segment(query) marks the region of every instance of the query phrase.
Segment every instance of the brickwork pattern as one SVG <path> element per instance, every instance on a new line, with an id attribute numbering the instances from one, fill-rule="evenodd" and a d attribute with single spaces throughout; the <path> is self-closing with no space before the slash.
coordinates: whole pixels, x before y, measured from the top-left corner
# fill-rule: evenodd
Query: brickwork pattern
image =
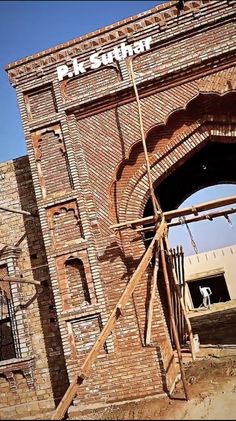
<path id="1" fill-rule="evenodd" d="M 133 62 L 140 96 L 152 174 L 156 185 L 166 176 L 201 147 L 228 127 L 229 138 L 234 136 L 233 95 L 235 88 L 235 1 L 212 1 L 201 0 L 187 2 L 183 11 L 178 12 L 175 1 L 169 2 L 129 19 L 8 66 L 9 77 L 16 88 L 26 139 L 33 182 L 50 274 L 69 380 L 73 378 L 85 350 L 89 348 L 119 298 L 146 248 L 141 235 L 128 230 L 117 235 L 110 229 L 111 223 L 141 216 L 148 199 L 148 183 L 141 143 L 137 108 L 129 75 L 127 60 L 121 60 L 116 69 L 103 67 L 99 71 L 61 82 L 56 81 L 56 67 L 74 57 L 86 61 L 93 50 L 102 46 L 105 53 L 122 41 L 125 35 L 133 41 L 152 35 L 153 40 L 150 52 L 136 57 Z M 93 367 L 92 375 L 80 388 L 80 405 L 104 404 L 160 393 L 171 389 L 177 374 L 160 292 L 156 293 L 151 347 L 145 347 L 145 337 L 147 306 L 150 295 L 151 267 L 141 281 L 125 309 L 125 317 L 119 321 Z M 73 281 L 65 266 L 70 259 L 79 259 L 84 266 L 83 280 L 87 285 L 91 301 L 83 306 L 84 292 L 81 278 L 73 271 Z M 75 232 L 76 211 L 81 228 Z M 44 111 L 47 107 L 47 97 L 51 98 L 51 91 L 54 99 L 49 99 L 48 114 Z M 55 139 L 59 132 L 60 145 Z M 222 115 L 222 106 L 226 111 L 226 116 Z M 65 222 L 61 223 L 61 209 Z M 72 212 L 68 204 L 73 203 Z"/>
<path id="2" fill-rule="evenodd" d="M 82 228 L 81 226 L 77 208 L 75 202 L 69 202 L 59 209 L 58 206 L 54 208 L 50 208 L 50 214 L 54 213 L 50 219 L 50 227 L 53 233 L 53 238 L 55 247 L 62 246 L 65 244 L 72 243 L 81 239 L 82 237 Z"/>
<path id="3" fill-rule="evenodd" d="M 25 95 L 25 101 L 30 121 L 33 121 L 34 119 L 38 119 L 39 115 L 42 118 L 52 114 L 53 115 L 56 111 L 55 101 L 53 92 L 52 87 L 45 87 L 38 92 L 34 92 L 30 93 L 27 95 Z M 47 104 L 47 107 L 45 107 L 45 104 Z"/>
<path id="4" fill-rule="evenodd" d="M 0 361 L 0 375 L 1 411 L 5 419 L 26 416 L 32 416 L 55 407 L 54 399 L 59 400 L 64 393 L 65 387 L 60 384 L 60 376 L 66 382 L 66 374 L 59 333 L 56 320 L 56 315 L 47 266 L 32 271 L 32 267 L 38 267 L 46 264 L 46 260 L 38 218 L 5 212 L 1 212 L 1 249 L 0 262 L 6 259 L 9 275 L 15 275 L 15 271 L 22 273 L 25 278 L 43 281 L 41 286 L 36 289 L 34 285 L 24 284 L 11 284 L 12 293 L 15 303 L 15 309 L 18 308 L 17 317 L 17 324 L 23 361 L 23 366 L 31 358 L 32 362 L 31 383 L 28 384 L 26 367 L 19 371 L 14 371 L 13 360 Z M 28 159 L 24 157 L 0 165 L 0 172 L 3 177 L 1 181 L 1 204 L 6 206 L 25 209 L 33 212 L 37 211 Z M 8 246 L 19 248 L 14 271 L 9 263 L 11 253 L 6 252 Z M 12 382 L 12 388 L 7 379 Z M 56 382 L 51 379 L 57 377 Z M 7 373 L 12 373 L 10 378 Z"/>
<path id="5" fill-rule="evenodd" d="M 106 85 L 111 86 L 119 82 L 120 78 L 120 74 L 119 70 L 114 64 L 114 67 L 109 67 L 104 69 L 100 69 L 95 72 L 93 71 L 81 77 L 78 77 L 71 80 L 67 80 L 61 84 L 61 91 L 64 101 L 71 100 L 75 98 L 82 97 L 88 93 L 96 93 L 96 91 L 104 86 L 104 78 L 106 81 Z M 102 72 L 102 77 L 100 77 L 100 72 Z"/>
<path id="6" fill-rule="evenodd" d="M 59 191 L 71 190 L 71 184 L 66 157 L 66 153 L 59 124 L 33 133 L 33 140 L 36 159 L 40 176 L 43 197 L 50 196 Z M 57 182 L 55 186 L 55 175 L 57 179 Z M 47 102 L 45 102 L 43 107 L 46 107 Z M 55 161 L 58 165 L 52 165 Z"/>

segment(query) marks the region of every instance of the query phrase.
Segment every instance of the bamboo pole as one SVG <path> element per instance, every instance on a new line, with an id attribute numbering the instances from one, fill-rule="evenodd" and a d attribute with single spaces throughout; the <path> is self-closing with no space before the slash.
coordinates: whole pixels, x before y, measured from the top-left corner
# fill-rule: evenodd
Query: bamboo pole
<path id="1" fill-rule="evenodd" d="M 156 216 L 148 216 L 148 217 L 136 219 L 125 222 L 123 222 L 116 224 L 110 226 L 111 229 L 120 229 L 129 227 L 131 228 L 134 226 L 139 225 L 152 223 L 157 221 L 158 220 L 154 217 Z"/>
<path id="2" fill-rule="evenodd" d="M 191 324 L 187 315 L 186 308 L 185 310 L 184 302 L 177 284 L 178 284 L 175 270 L 173 266 L 173 264 L 171 264 L 171 268 L 174 282 L 173 283 L 175 289 L 179 298 L 180 303 L 181 307 L 184 317 L 187 327 L 190 343 L 190 348 L 193 362 L 195 359 L 195 353 L 193 337 L 192 329 Z M 166 247 L 167 252 L 169 257 L 170 257 L 169 250 L 169 245 L 168 240 L 166 234 L 164 237 L 164 240 Z"/>
<path id="3" fill-rule="evenodd" d="M 228 209 L 214 212 L 202 215 L 197 216 L 192 218 L 189 218 L 181 222 L 181 221 L 172 222 L 168 223 L 168 227 L 171 227 L 185 224 L 185 222 L 188 223 L 196 222 L 204 220 L 208 220 L 210 221 L 218 217 L 220 217 L 236 213 L 236 208 L 230 208 Z"/>
<path id="4" fill-rule="evenodd" d="M 37 266 L 22 270 L 21 272 L 23 273 L 30 272 L 34 270 L 40 269 L 46 267 L 50 266 L 48 264 L 44 264 L 42 265 Z"/>
<path id="5" fill-rule="evenodd" d="M 153 274 L 153 282 L 151 291 L 151 295 L 150 299 L 149 304 L 147 315 L 147 325 L 146 338 L 146 342 L 145 342 L 147 346 L 150 345 L 151 339 L 151 329 L 153 316 L 153 312 L 154 300 L 157 284 L 157 277 L 159 266 L 159 259 L 158 255 L 159 251 L 159 246 L 155 253 L 155 263 Z"/>
<path id="6" fill-rule="evenodd" d="M 174 218 L 175 218 L 192 214 L 197 214 L 195 213 L 201 212 L 236 203 L 236 196 L 230 196 L 220 199 L 201 203 L 197 205 L 184 208 L 170 211 L 163 212 L 163 217 L 164 215 L 166 222 Z M 148 216 L 148 217 L 127 221 L 116 224 L 111 225 L 110 228 L 114 229 L 118 229 L 127 227 L 135 225 L 142 225 L 151 223 L 156 221 L 156 216 Z"/>
<path id="7" fill-rule="evenodd" d="M 161 209 L 160 205 L 157 200 L 153 187 L 153 182 L 151 174 L 149 161 L 146 144 L 145 135 L 143 126 L 142 113 L 140 101 L 135 79 L 134 71 L 133 70 L 132 60 L 133 59 L 129 60 L 129 68 L 134 90 L 138 108 L 139 121 L 140 127 L 141 136 L 143 147 L 145 158 L 146 163 L 147 171 L 149 186 L 150 195 L 153 207 L 154 214 L 157 219 L 158 217 L 159 212 L 160 214 Z"/>
<path id="8" fill-rule="evenodd" d="M 181 373 L 181 377 L 185 394 L 186 400 L 189 400 L 189 398 L 186 379 L 185 376 L 181 351 L 178 335 L 174 317 L 173 310 L 171 302 L 171 298 L 169 280 L 167 268 L 165 252 L 163 243 L 163 239 L 161 238 L 160 240 L 161 256 L 164 278 L 166 288 L 168 305 L 170 317 L 170 319 L 173 335 L 174 340 L 177 352 L 179 363 Z"/>
<path id="9" fill-rule="evenodd" d="M 236 213 L 236 208 L 228 208 L 228 209 L 221 211 L 214 212 L 202 215 L 197 216 L 192 218 L 188 218 L 182 221 L 178 221 L 172 222 L 167 223 L 168 228 L 176 226 L 184 225 L 185 223 L 189 223 L 198 222 L 204 220 L 212 221 L 214 219 L 218 217 L 220 217 Z M 137 228 L 135 230 L 138 232 L 147 232 L 152 231 L 155 229 L 155 225 L 151 225 L 153 226 Z"/>
<path id="10" fill-rule="evenodd" d="M 27 283 L 36 285 L 40 285 L 41 283 L 38 281 L 30 279 L 22 278 L 19 276 L 20 277 L 7 276 L 3 276 L 5 277 L 0 278 L 0 283 L 1 281 L 6 282 L 23 283 Z"/>
<path id="11" fill-rule="evenodd" d="M 169 211 L 164 212 L 165 219 L 168 221 L 176 217 L 179 217 L 188 215 L 192 214 L 196 214 L 199 212 L 206 211 L 231 204 L 236 203 L 236 196 L 231 196 L 223 198 L 206 202 L 203 202 L 197 205 L 192 206 L 180 209 Z"/>
<path id="12" fill-rule="evenodd" d="M 22 210 L 23 209 L 15 209 L 7 207 L 1 206 L 0 205 L 0 210 L 2 210 L 8 212 L 16 213 L 24 215 L 33 216 L 33 214 L 31 212 Z"/>

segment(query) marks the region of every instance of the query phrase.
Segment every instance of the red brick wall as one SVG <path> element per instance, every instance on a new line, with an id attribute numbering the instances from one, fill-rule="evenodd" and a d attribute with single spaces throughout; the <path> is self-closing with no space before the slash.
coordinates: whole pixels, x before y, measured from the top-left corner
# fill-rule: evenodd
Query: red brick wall
<path id="1" fill-rule="evenodd" d="M 104 80 L 106 80 L 106 85 L 111 86 L 118 82 L 120 78 L 119 69 L 118 71 L 115 66 L 113 67 L 107 67 L 104 69 L 100 69 L 95 72 L 93 71 L 81 77 L 73 78 L 75 79 L 65 81 L 63 85 L 63 89 L 64 97 L 65 102 L 72 99 L 72 100 L 87 94 L 93 95 L 99 89 L 104 88 Z"/>
<path id="2" fill-rule="evenodd" d="M 121 60 L 116 69 L 107 68 L 59 83 L 56 79 L 56 65 L 62 64 L 68 55 L 86 61 L 94 47 L 101 46 L 107 51 L 120 43 L 124 36 L 140 39 L 152 34 L 153 43 L 150 51 L 134 59 L 134 68 L 139 90 L 152 174 L 156 184 L 211 137 L 215 129 L 222 133 L 224 116 L 220 110 L 235 87 L 235 68 L 234 57 L 235 33 L 232 18 L 235 14 L 235 1 L 211 1 L 187 1 L 183 11 L 178 12 L 174 1 L 107 28 L 34 56 L 32 66 L 27 58 L 8 67 L 8 73 L 16 87 L 26 139 L 46 253 L 48 259 L 53 291 L 69 378 L 73 378 L 75 373 L 119 298 L 145 250 L 145 246 L 140 235 L 128 229 L 116 235 L 109 227 L 112 223 L 142 216 L 149 195 L 144 156 L 142 150 L 137 108 L 128 69 L 128 60 Z M 93 368 L 91 376 L 80 388 L 80 398 L 85 404 L 103 404 L 142 397 L 163 392 L 172 387 L 177 371 L 176 366 L 171 363 L 173 355 L 160 296 L 156 294 L 151 347 L 145 347 L 145 334 L 151 275 L 151 268 L 137 287 L 125 310 L 125 314 L 110 335 Z M 83 264 L 91 302 L 86 305 L 81 304 L 82 289 L 76 290 L 77 298 L 71 292 L 77 281 L 77 274 L 69 275 L 64 263 L 69 259 L 80 259 Z M 43 105 L 47 109 L 46 94 L 40 93 L 43 86 L 48 86 L 54 97 L 49 100 L 48 117 L 43 110 Z M 222 102 L 213 109 L 208 107 L 214 98 L 211 94 L 222 95 Z M 231 112 L 226 120 L 233 131 L 234 118 Z M 44 69 L 44 74 L 35 71 L 36 64 Z M 37 94 L 42 100 L 42 110 L 38 105 Z M 61 150 L 54 138 L 59 135 Z M 75 210 L 74 217 L 67 204 Z M 210 102 L 203 102 L 206 95 Z M 211 127 L 210 121 L 214 121 L 216 125 Z M 63 209 L 64 223 L 60 215 Z"/>
<path id="3" fill-rule="evenodd" d="M 54 99 L 53 91 L 52 87 L 45 87 L 35 94 L 35 92 L 29 93 L 29 94 L 25 96 L 25 101 L 29 116 L 29 117 L 31 121 L 36 119 L 40 116 L 42 118 L 55 113 L 56 109 L 56 105 Z M 47 104 L 46 108 L 45 104 Z"/>

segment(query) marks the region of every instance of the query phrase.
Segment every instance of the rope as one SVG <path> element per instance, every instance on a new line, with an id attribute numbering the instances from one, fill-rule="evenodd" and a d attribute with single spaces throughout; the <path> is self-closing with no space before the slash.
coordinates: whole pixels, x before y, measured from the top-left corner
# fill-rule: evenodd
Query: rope
<path id="1" fill-rule="evenodd" d="M 183 226 L 184 223 L 188 231 L 190 237 L 191 243 L 196 254 L 198 254 L 198 249 L 195 241 L 194 240 L 192 233 L 189 227 L 185 217 L 183 216 L 184 217 L 180 217 L 179 220 Z"/>

